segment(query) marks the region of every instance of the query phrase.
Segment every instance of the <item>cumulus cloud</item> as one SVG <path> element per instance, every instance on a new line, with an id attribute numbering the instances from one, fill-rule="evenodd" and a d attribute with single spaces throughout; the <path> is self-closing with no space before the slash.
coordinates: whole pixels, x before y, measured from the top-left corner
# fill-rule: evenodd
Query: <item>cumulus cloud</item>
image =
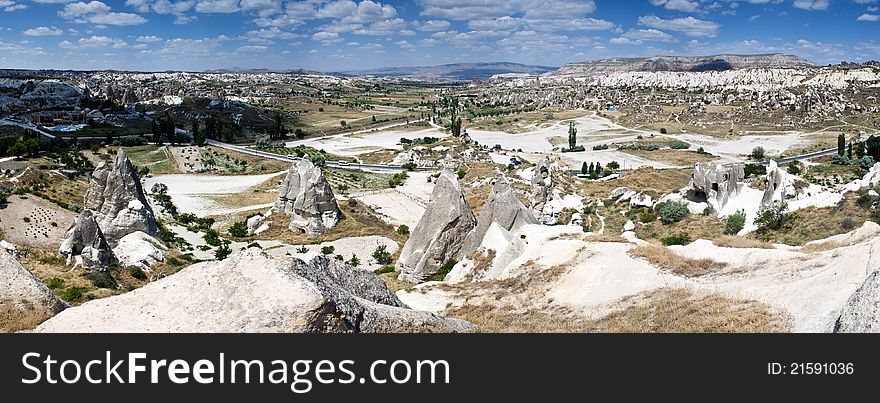
<path id="1" fill-rule="evenodd" d="M 32 28 L 22 31 L 23 35 L 30 36 L 59 36 L 63 34 L 63 31 L 55 27 L 38 26 L 40 27 Z"/>
<path id="2" fill-rule="evenodd" d="M 638 19 L 639 25 L 657 29 L 683 33 L 688 36 L 695 37 L 712 37 L 716 36 L 720 25 L 714 22 L 698 19 L 693 17 L 689 17 L 669 19 L 663 19 L 656 16 L 643 16 Z"/>
<path id="3" fill-rule="evenodd" d="M 62 10 L 58 12 L 58 15 L 75 23 L 90 23 L 98 25 L 113 25 L 122 26 L 137 25 L 145 23 L 146 19 L 137 14 L 117 12 L 112 12 L 111 7 L 100 1 L 92 1 L 90 2 L 78 2 L 66 4 Z"/>

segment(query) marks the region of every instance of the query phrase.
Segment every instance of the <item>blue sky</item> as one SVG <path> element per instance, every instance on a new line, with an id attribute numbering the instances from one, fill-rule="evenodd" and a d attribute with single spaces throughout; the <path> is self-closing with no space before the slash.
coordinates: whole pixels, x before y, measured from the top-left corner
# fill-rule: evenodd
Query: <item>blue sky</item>
<path id="1" fill-rule="evenodd" d="M 724 53 L 793 53 L 820 64 L 880 59 L 880 0 L 494 0 L 415 0 L 411 1 L 333 0 L 128 0 L 108 1 L 34 0 L 0 0 L 0 68 L 25 68 L 164 70 L 198 70 L 233 67 L 287 69 L 300 68 L 335 71 L 386 66 L 432 65 L 457 62 L 506 61 L 556 66 L 570 62 L 621 56 L 680 55 L 704 55 Z"/>

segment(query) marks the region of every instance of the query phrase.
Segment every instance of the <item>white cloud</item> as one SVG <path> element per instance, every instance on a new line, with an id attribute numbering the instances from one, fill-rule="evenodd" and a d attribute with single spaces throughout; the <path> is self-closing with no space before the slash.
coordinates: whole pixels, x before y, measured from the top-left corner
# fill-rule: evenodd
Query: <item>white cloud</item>
<path id="1" fill-rule="evenodd" d="M 829 0 L 794 0 L 793 7 L 806 10 L 825 10 L 829 8 L 830 2 Z"/>
<path id="2" fill-rule="evenodd" d="M 449 21 L 441 20 L 429 20 L 424 22 L 414 21 L 413 24 L 418 30 L 425 32 L 432 32 L 443 31 L 449 29 L 450 25 Z"/>
<path id="3" fill-rule="evenodd" d="M 150 36 L 140 36 L 135 40 L 138 42 L 143 43 L 160 42 L 163 40 L 162 39 L 158 37 L 153 35 L 148 35 Z"/>
<path id="4" fill-rule="evenodd" d="M 639 25 L 643 25 L 652 28 L 677 32 L 680 32 L 688 36 L 695 37 L 715 37 L 720 25 L 714 22 L 699 19 L 691 17 L 668 19 L 663 19 L 656 16 L 643 16 L 638 19 Z"/>
<path id="5" fill-rule="evenodd" d="M 63 34 L 63 31 L 55 27 L 38 26 L 40 27 L 31 28 L 23 31 L 22 33 L 27 36 L 59 36 Z"/>
<path id="6" fill-rule="evenodd" d="M 857 18 L 858 21 L 869 22 L 875 22 L 880 21 L 880 15 L 874 14 L 864 13 L 866 14 L 863 14 Z"/>
<path id="7" fill-rule="evenodd" d="M 59 43 L 58 46 L 62 48 L 71 49 L 79 49 L 94 48 L 110 46 L 114 48 L 123 48 L 127 46 L 126 42 L 122 40 L 106 36 L 93 36 L 85 38 L 80 38 L 75 42 L 71 42 L 66 40 Z"/>
<path id="8" fill-rule="evenodd" d="M 82 2 L 70 3 L 65 5 L 64 9 L 58 12 L 58 15 L 75 23 L 90 23 L 100 25 L 116 25 L 121 26 L 145 24 L 146 19 L 136 14 L 128 13 L 112 12 L 111 7 L 100 1 L 92 1 L 88 3 Z"/>

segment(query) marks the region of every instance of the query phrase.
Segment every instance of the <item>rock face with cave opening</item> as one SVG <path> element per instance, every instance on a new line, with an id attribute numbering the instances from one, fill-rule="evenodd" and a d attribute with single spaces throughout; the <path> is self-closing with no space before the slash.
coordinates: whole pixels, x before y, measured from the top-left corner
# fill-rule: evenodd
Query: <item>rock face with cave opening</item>
<path id="1" fill-rule="evenodd" d="M 152 236 L 159 236 L 159 230 L 154 214 L 147 201 L 137 172 L 133 165 L 120 148 L 113 164 L 101 163 L 95 170 L 91 176 L 90 183 L 84 199 L 84 208 L 94 211 L 96 221 L 107 241 L 111 246 L 115 246 L 119 239 L 129 234 L 140 231 Z"/>
<path id="2" fill-rule="evenodd" d="M 400 272 L 399 278 L 404 281 L 419 282 L 436 273 L 447 261 L 460 259 L 465 239 L 475 227 L 476 220 L 459 186 L 456 175 L 446 169 L 437 180 L 427 208 L 403 248 L 397 266 Z"/>
<path id="3" fill-rule="evenodd" d="M 278 197 L 274 209 L 290 216 L 289 230 L 303 232 L 310 237 L 315 237 L 320 235 L 337 224 L 341 218 L 341 212 L 338 206 L 333 192 L 322 171 L 306 158 L 292 164 L 279 189 Z"/>
<path id="4" fill-rule="evenodd" d="M 744 185 L 744 165 L 740 163 L 725 164 L 709 162 L 695 164 L 691 180 L 683 192 L 683 196 L 688 200 L 699 203 L 709 203 L 717 211 L 721 211 L 730 198 L 737 196 L 741 191 Z"/>

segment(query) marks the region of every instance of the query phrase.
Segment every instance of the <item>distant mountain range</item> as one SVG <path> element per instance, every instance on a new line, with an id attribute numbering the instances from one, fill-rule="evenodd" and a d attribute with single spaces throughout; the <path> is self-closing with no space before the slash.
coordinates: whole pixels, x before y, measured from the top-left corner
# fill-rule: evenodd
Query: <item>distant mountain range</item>
<path id="1" fill-rule="evenodd" d="M 438 80 L 436 79 L 463 81 L 487 79 L 495 75 L 516 73 L 537 75 L 556 70 L 558 67 L 541 66 L 504 62 L 494 62 L 490 63 L 458 63 L 433 66 L 399 67 L 390 67 L 362 70 L 344 71 L 345 75 L 411 78 Z"/>
<path id="2" fill-rule="evenodd" d="M 558 76 L 572 75 L 583 76 L 591 76 L 611 73 L 630 72 L 659 72 L 664 71 L 687 72 L 723 71 L 756 68 L 772 68 L 776 69 L 793 68 L 805 68 L 816 67 L 813 63 L 796 56 L 780 54 L 757 54 L 755 55 L 723 55 L 690 57 L 682 56 L 660 56 L 640 58 L 616 58 L 567 64 L 558 70 L 547 75 Z"/>
<path id="3" fill-rule="evenodd" d="M 483 80 L 502 74 L 519 74 L 561 76 L 592 76 L 624 72 L 697 72 L 734 70 L 756 68 L 791 69 L 816 67 L 814 64 L 797 56 L 778 54 L 733 55 L 732 54 L 708 56 L 661 56 L 638 58 L 614 58 L 566 64 L 561 68 L 505 62 L 471 63 L 458 63 L 433 66 L 389 67 L 328 73 L 301 69 L 278 70 L 233 68 L 206 71 L 210 73 L 278 73 L 304 75 L 373 76 L 433 80 L 447 80 L 460 81 Z"/>
<path id="4" fill-rule="evenodd" d="M 276 70 L 268 69 L 251 69 L 235 67 L 224 69 L 206 70 L 205 73 L 238 73 L 251 74 L 276 73 L 298 75 L 335 75 L 332 73 L 326 73 L 317 71 L 301 69 Z"/>

